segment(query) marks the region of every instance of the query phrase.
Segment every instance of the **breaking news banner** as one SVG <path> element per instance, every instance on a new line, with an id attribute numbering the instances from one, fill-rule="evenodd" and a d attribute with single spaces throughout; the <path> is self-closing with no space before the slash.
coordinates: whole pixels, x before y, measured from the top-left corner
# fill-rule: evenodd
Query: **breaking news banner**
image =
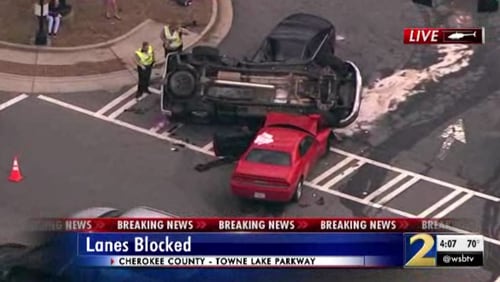
<path id="1" fill-rule="evenodd" d="M 455 28 L 404 28 L 404 44 L 485 44 L 485 31 L 484 26 L 480 28 L 454 29 Z"/>
<path id="2" fill-rule="evenodd" d="M 103 218 L 99 219 L 40 219 L 36 225 L 45 230 L 64 231 L 101 232 L 323 232 L 327 231 L 338 232 L 425 232 L 432 231 L 436 232 L 447 231 L 447 227 L 452 226 L 456 220 L 413 219 L 387 218 L 365 218 L 361 219 L 345 218 L 230 218 L 136 218 L 131 219 L 123 218 Z"/>
<path id="3" fill-rule="evenodd" d="M 208 218 L 168 218 L 140 219 L 115 218 L 111 219 L 63 219 L 49 221 L 55 225 L 49 230 L 57 230 L 68 236 L 65 240 L 65 250 L 72 252 L 72 260 L 80 266 L 126 268 L 279 268 L 364 268 L 481 266 L 484 247 L 483 238 L 478 235 L 447 235 L 442 232 L 452 222 L 445 220 L 417 219 L 326 219 L 313 218 L 309 219 L 229 218 L 222 219 Z"/>

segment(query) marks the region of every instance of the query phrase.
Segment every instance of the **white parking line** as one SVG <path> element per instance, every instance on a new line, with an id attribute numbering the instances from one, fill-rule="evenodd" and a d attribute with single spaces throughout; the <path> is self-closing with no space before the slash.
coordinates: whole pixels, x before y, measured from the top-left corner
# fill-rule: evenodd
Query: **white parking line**
<path id="1" fill-rule="evenodd" d="M 160 122 L 154 126 L 153 127 L 149 129 L 149 131 L 157 133 L 159 133 L 160 130 L 164 129 L 164 127 L 166 123 L 167 122 Z"/>
<path id="2" fill-rule="evenodd" d="M 424 218 L 428 216 L 442 206 L 456 197 L 463 192 L 457 190 L 453 192 L 444 197 L 428 208 L 420 213 L 418 216 L 422 218 Z"/>
<path id="3" fill-rule="evenodd" d="M 129 101 L 115 111 L 108 115 L 109 118 L 114 119 L 121 115 L 123 113 L 127 110 L 131 108 L 135 105 L 140 101 L 144 100 L 148 95 L 143 95 L 138 99 L 133 99 Z"/>
<path id="4" fill-rule="evenodd" d="M 463 192 L 472 194 L 477 197 L 496 202 L 500 202 L 500 198 L 495 196 L 490 195 L 479 192 L 457 185 L 440 180 L 420 174 L 407 170 L 399 168 L 380 162 L 361 156 L 354 154 L 335 148 L 330 148 L 330 151 L 343 155 L 346 157 L 350 157 L 355 159 L 364 161 L 369 164 L 390 170 L 395 172 L 408 174 L 408 175 L 413 177 L 417 177 L 425 181 L 433 183 L 437 185 L 446 187 L 454 190 L 458 190 Z"/>
<path id="5" fill-rule="evenodd" d="M 158 89 L 152 87 L 150 87 L 148 88 L 150 92 L 154 94 L 161 95 L 161 91 L 162 90 Z"/>
<path id="6" fill-rule="evenodd" d="M 96 115 L 102 115 L 118 105 L 118 104 L 127 99 L 131 96 L 136 92 L 136 86 L 134 86 L 134 87 L 128 90 L 124 93 L 110 102 L 104 106 L 99 110 L 96 113 Z"/>
<path id="7" fill-rule="evenodd" d="M 25 94 L 21 94 L 1 104 L 0 105 L 0 111 L 5 109 L 29 97 L 29 95 Z"/>
<path id="8" fill-rule="evenodd" d="M 360 161 L 353 165 L 343 171 L 338 175 L 333 178 L 323 185 L 321 185 L 330 188 L 334 186 L 337 183 L 341 181 L 345 178 L 350 175 L 355 171 L 361 167 L 366 163 L 362 161 Z"/>
<path id="9" fill-rule="evenodd" d="M 500 276 L 494 281 L 495 282 L 500 282 Z"/>
<path id="10" fill-rule="evenodd" d="M 395 177 L 385 184 L 374 191 L 370 194 L 364 198 L 364 200 L 369 201 L 373 200 L 373 199 L 392 187 L 396 184 L 403 180 L 404 178 L 408 177 L 408 175 L 402 173 Z"/>
<path id="11" fill-rule="evenodd" d="M 341 161 L 315 178 L 311 181 L 312 183 L 317 184 L 327 178 L 328 176 L 342 168 L 352 161 L 354 160 L 354 158 L 348 157 L 347 157 Z"/>
<path id="12" fill-rule="evenodd" d="M 442 218 L 446 216 L 454 210 L 463 204 L 474 196 L 473 194 L 467 194 L 465 195 L 438 214 L 433 217 L 436 218 Z"/>
<path id="13" fill-rule="evenodd" d="M 213 150 L 213 142 L 211 142 L 202 147 L 204 150 L 211 151 Z"/>
<path id="14" fill-rule="evenodd" d="M 146 135 L 162 140 L 183 144 L 188 149 L 211 156 L 215 156 L 213 152 L 207 151 L 197 146 L 172 138 L 159 134 L 153 133 L 146 129 L 118 120 L 103 116 L 96 116 L 94 112 L 66 103 L 59 100 L 41 95 L 39 95 L 38 98 L 47 102 L 58 105 L 65 108 L 79 112 L 88 116 L 96 118 Z M 417 218 L 418 216 L 404 211 L 375 203 L 370 202 L 360 198 L 335 190 L 325 189 L 325 187 L 309 182 L 305 182 L 306 185 L 313 189 L 323 191 L 329 194 L 377 209 L 384 210 L 403 217 L 412 218 Z M 446 226 L 447 229 L 453 232 L 464 234 L 471 234 L 472 232 L 454 227 Z M 500 240 L 499 240 L 484 236 L 484 241 L 500 246 Z M 332 148 L 332 151 L 338 151 L 342 154 L 349 154 L 349 157 L 358 158 L 363 158 L 369 160 L 367 163 L 371 163 L 369 159 L 348 153 L 344 151 Z M 469 192 L 467 200 L 460 199 L 464 202 L 475 195 Z M 462 204 L 455 203 L 455 207 L 451 208 L 450 211 Z M 404 172 L 406 170 L 400 170 Z M 463 188 L 461 188 L 467 190 L 469 189 Z"/>
<path id="15" fill-rule="evenodd" d="M 53 98 L 42 95 L 39 95 L 38 98 L 45 101 L 62 107 L 68 109 L 79 112 L 86 115 L 105 121 L 112 123 L 119 126 L 127 128 L 131 130 L 173 143 L 180 144 L 191 150 L 206 154 L 207 155 L 214 156 L 213 152 L 206 151 L 199 147 L 189 143 L 173 138 L 160 134 L 152 132 L 147 129 L 137 126 L 115 119 L 110 118 L 106 116 L 101 116 L 95 115 L 95 113 L 86 109 L 75 106 Z"/>
<path id="16" fill-rule="evenodd" d="M 412 178 L 384 197 L 378 201 L 376 202 L 381 205 L 382 205 L 388 202 L 409 188 L 421 180 L 419 177 L 415 177 L 413 178 Z"/>

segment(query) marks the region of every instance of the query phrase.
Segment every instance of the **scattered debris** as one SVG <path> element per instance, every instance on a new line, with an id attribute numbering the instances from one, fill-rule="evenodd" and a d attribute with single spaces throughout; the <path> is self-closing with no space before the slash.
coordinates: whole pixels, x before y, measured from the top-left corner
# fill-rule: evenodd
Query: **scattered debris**
<path id="1" fill-rule="evenodd" d="M 173 152 L 178 151 L 178 149 L 173 147 L 172 146 L 171 151 L 175 151 Z"/>
<path id="2" fill-rule="evenodd" d="M 325 201 L 323 197 L 320 197 L 320 199 L 319 197 L 317 201 L 316 199 L 316 204 L 321 206 L 325 204 Z"/>
<path id="3" fill-rule="evenodd" d="M 212 168 L 218 167 L 223 165 L 230 164 L 234 162 L 234 159 L 230 158 L 218 158 L 218 159 L 211 161 L 208 162 L 203 164 L 199 164 L 195 166 L 195 170 L 199 172 L 203 172 L 208 170 Z"/>

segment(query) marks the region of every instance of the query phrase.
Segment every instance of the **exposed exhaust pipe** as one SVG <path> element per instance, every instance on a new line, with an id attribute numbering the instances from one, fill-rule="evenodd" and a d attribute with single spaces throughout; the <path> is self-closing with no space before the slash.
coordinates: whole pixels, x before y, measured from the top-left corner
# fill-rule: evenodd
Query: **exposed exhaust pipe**
<path id="1" fill-rule="evenodd" d="M 214 80 L 215 85 L 216 84 L 225 85 L 237 86 L 248 87 L 260 88 L 271 89 L 275 89 L 275 87 L 274 85 L 266 84 L 254 83 L 242 82 L 226 80 Z"/>

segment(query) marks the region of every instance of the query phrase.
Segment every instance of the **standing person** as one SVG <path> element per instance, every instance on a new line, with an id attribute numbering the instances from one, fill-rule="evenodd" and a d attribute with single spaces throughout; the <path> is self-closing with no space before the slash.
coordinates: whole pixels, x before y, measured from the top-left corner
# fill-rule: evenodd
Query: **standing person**
<path id="1" fill-rule="evenodd" d="M 59 1 L 60 0 L 51 0 L 49 3 L 49 9 L 47 17 L 48 23 L 48 34 L 51 36 L 56 36 L 59 30 L 62 16 L 60 12 L 60 8 L 61 8 Z"/>
<path id="2" fill-rule="evenodd" d="M 181 52 L 183 48 L 183 44 L 182 37 L 183 33 L 182 29 L 179 24 L 175 23 L 177 24 L 171 25 L 165 25 L 161 33 L 161 38 L 163 43 L 164 51 L 164 56 L 167 57 L 167 55 L 173 52 Z"/>
<path id="3" fill-rule="evenodd" d="M 106 10 L 106 18 L 109 19 L 112 17 L 112 14 L 116 19 L 121 20 L 121 18 L 118 13 L 119 13 L 118 4 L 117 5 L 117 0 L 105 0 Z"/>
<path id="4" fill-rule="evenodd" d="M 152 69 L 155 61 L 154 56 L 154 51 L 151 45 L 147 42 L 143 42 L 142 47 L 135 52 L 135 60 L 137 65 L 138 77 L 138 90 L 136 94 L 137 101 L 145 92 L 150 94 L 149 87 Z"/>

